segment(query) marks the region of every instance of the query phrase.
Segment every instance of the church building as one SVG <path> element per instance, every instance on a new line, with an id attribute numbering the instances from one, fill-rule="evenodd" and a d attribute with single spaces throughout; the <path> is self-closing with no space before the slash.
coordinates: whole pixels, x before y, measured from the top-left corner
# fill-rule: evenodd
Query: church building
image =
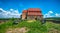
<path id="1" fill-rule="evenodd" d="M 24 19 L 31 20 L 39 20 L 43 18 L 42 11 L 38 8 L 30 8 L 27 10 L 23 10 L 22 14 L 21 18 L 22 16 L 22 20 L 26 20 Z"/>

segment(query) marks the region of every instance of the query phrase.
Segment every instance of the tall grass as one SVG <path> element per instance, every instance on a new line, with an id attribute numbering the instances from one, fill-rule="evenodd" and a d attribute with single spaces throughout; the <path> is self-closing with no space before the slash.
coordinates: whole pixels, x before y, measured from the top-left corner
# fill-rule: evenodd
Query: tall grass
<path id="1" fill-rule="evenodd" d="M 13 21 L 9 21 L 4 23 L 0 25 L 0 33 L 5 33 L 8 28 L 13 28 L 11 29 L 16 28 L 27 27 L 29 29 L 31 29 L 26 33 L 47 33 L 48 32 L 50 28 L 54 28 L 58 30 L 60 30 L 60 24 L 57 24 L 48 22 L 42 25 L 40 21 L 35 21 L 30 23 L 26 21 L 28 20 L 25 21 L 22 21 L 20 22 L 16 25 L 13 24 Z"/>

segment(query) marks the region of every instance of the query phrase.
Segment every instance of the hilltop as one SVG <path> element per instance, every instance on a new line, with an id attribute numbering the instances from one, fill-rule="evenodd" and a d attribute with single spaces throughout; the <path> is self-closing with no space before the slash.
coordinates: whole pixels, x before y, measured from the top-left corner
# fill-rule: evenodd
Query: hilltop
<path id="1" fill-rule="evenodd" d="M 60 24 L 58 24 L 50 22 L 46 22 L 46 23 L 42 25 L 40 21 L 38 20 L 34 21 L 36 20 L 24 20 L 23 22 L 23 20 L 18 23 L 17 25 L 12 23 L 14 22 L 11 20 L 9 21 L 8 21 L 0 25 L 0 33 L 10 33 L 8 32 L 12 33 L 10 32 L 17 33 L 21 32 L 25 33 L 53 33 L 51 32 L 56 33 L 56 32 L 60 33 Z M 21 30 L 22 30 L 23 31 L 21 31 Z"/>

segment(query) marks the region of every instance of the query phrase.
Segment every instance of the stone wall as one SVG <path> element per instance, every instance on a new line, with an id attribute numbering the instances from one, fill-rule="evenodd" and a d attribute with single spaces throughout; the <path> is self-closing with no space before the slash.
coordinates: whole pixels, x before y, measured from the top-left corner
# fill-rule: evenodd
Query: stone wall
<path id="1" fill-rule="evenodd" d="M 39 16 L 27 16 L 27 20 L 42 20 L 42 15 L 41 17 Z"/>
<path id="2" fill-rule="evenodd" d="M 26 17 L 26 13 L 23 13 L 22 15 L 22 19 L 23 21 Z"/>

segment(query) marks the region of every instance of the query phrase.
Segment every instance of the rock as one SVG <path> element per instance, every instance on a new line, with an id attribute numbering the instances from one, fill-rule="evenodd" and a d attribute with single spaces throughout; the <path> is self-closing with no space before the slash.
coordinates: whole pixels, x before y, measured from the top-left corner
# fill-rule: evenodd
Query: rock
<path id="1" fill-rule="evenodd" d="M 17 21 L 13 21 L 13 24 L 17 25 L 19 22 Z"/>

